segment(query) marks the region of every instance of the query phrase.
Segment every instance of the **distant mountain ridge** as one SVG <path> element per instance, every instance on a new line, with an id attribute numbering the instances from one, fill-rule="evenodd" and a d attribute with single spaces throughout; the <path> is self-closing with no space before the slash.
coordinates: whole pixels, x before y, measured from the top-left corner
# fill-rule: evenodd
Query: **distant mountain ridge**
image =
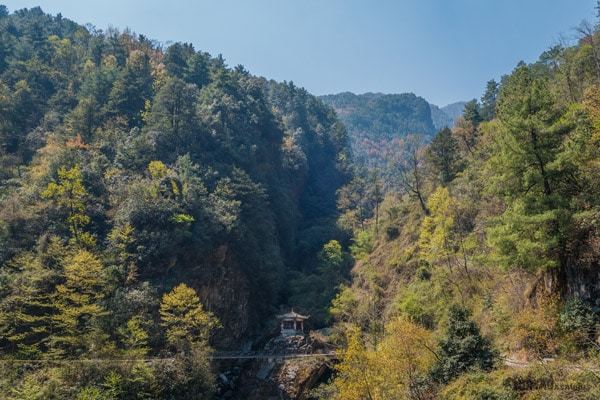
<path id="1" fill-rule="evenodd" d="M 441 129 L 445 127 L 451 127 L 454 122 L 453 118 L 445 112 L 439 107 L 433 104 L 430 104 L 431 114 L 433 123 L 437 130 Z"/>
<path id="2" fill-rule="evenodd" d="M 413 131 L 417 131 L 427 134 L 434 134 L 435 128 L 431 116 L 429 104 L 426 100 L 411 93 L 395 94 L 367 93 L 359 95 L 347 92 L 335 95 L 321 96 L 321 100 L 330 105 L 335 109 L 342 120 L 353 130 L 360 130 L 371 136 L 375 135 L 379 136 L 392 137 L 398 133 L 403 134 Z"/>
<path id="3" fill-rule="evenodd" d="M 454 102 L 443 107 L 439 107 L 436 105 L 430 103 L 431 112 L 434 125 L 437 131 L 446 127 L 452 127 L 456 121 L 462 114 L 465 106 L 468 103 L 464 101 Z"/>
<path id="4" fill-rule="evenodd" d="M 337 94 L 320 96 L 321 100 L 335 109 L 340 119 L 345 125 L 348 131 L 356 158 L 369 163 L 378 163 L 382 153 L 392 141 L 399 139 L 410 133 L 419 133 L 429 137 L 433 136 L 437 131 L 447 126 L 452 127 L 457 117 L 461 115 L 466 102 L 456 102 L 440 108 L 414 93 L 391 94 L 375 93 L 356 94 L 349 92 L 345 92 Z"/>
<path id="5" fill-rule="evenodd" d="M 452 103 L 445 106 L 441 108 L 441 111 L 445 113 L 448 116 L 454 121 L 456 121 L 456 119 L 462 115 L 464 108 L 467 103 L 466 101 L 461 101 L 453 103 Z"/>

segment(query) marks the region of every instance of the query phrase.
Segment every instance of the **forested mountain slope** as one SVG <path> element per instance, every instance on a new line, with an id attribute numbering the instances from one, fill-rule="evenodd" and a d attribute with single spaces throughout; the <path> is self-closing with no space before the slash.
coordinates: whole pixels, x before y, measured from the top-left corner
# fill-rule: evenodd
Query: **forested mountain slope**
<path id="1" fill-rule="evenodd" d="M 348 179 L 350 154 L 345 130 L 331 109 L 299 87 L 253 76 L 242 67 L 228 68 L 223 59 L 197 50 L 190 44 L 176 43 L 166 48 L 142 35 L 126 31 L 88 29 L 65 18 L 45 14 L 38 8 L 10 13 L 0 8 L 0 351 L 2 359 L 109 359 L 179 356 L 170 365 L 138 363 L 90 364 L 0 364 L 1 398 L 88 398 L 209 398 L 214 387 L 207 355 L 209 337 L 219 347 L 237 346 L 272 322 L 271 317 L 313 279 L 327 273 L 326 242 L 335 254 L 341 233 L 336 226 L 336 192 Z M 326 309 L 334 290 L 310 284 L 319 297 L 309 297 L 317 311 Z M 324 323 L 316 314 L 313 324 Z"/>
<path id="2" fill-rule="evenodd" d="M 430 106 L 432 121 L 436 130 L 442 129 L 446 127 L 452 127 L 454 124 L 454 118 L 449 115 L 436 105 L 430 104 Z"/>
<path id="3" fill-rule="evenodd" d="M 46 15 L 38 8 L 10 13 L 0 5 L 0 397 L 8 399 L 209 399 L 218 397 L 212 351 L 242 346 L 255 337 L 268 338 L 278 310 L 292 306 L 311 316 L 309 328 L 330 326 L 315 335 L 339 351 L 331 380 L 309 394 L 314 398 L 347 400 L 432 399 L 600 399 L 600 185 L 600 33 L 586 24 L 578 44 L 550 48 L 533 64 L 520 63 L 498 83 L 490 80 L 481 99 L 463 104 L 453 127 L 436 131 L 431 105 L 415 95 L 343 94 L 318 99 L 295 85 L 266 80 L 181 42 L 166 48 L 142 35 L 84 27 L 60 16 Z M 361 167 L 353 164 L 348 135 L 338 116 L 351 132 Z M 248 372 L 256 378 L 262 368 Z"/>
<path id="4" fill-rule="evenodd" d="M 336 320 L 335 331 L 345 349 L 334 380 L 317 391 L 323 399 L 571 399 L 600 399 L 599 357 L 600 323 L 600 66 L 600 32 L 585 26 L 579 42 L 570 47 L 552 47 L 533 64 L 520 63 L 498 83 L 490 81 L 480 101 L 468 102 L 454 128 L 440 130 L 427 145 L 410 135 L 392 152 L 391 167 L 398 180 L 384 198 L 371 195 L 372 214 L 347 211 L 343 219 L 355 222 L 353 283 L 339 292 L 330 309 Z M 368 193 L 378 193 L 376 180 L 362 182 Z"/>
<path id="5" fill-rule="evenodd" d="M 321 100 L 335 109 L 340 119 L 346 127 L 352 144 L 356 161 L 368 165 L 383 165 L 387 156 L 386 151 L 390 144 L 404 138 L 409 134 L 421 134 L 430 139 L 436 131 L 446 127 L 452 127 L 461 114 L 466 102 L 457 102 L 441 108 L 433 104 L 429 104 L 426 100 L 411 93 L 395 94 L 367 93 L 358 95 L 348 92 L 338 94 L 321 96 Z"/>
<path id="6" fill-rule="evenodd" d="M 442 107 L 439 109 L 443 112 L 454 121 L 455 121 L 460 117 L 463 115 L 464 108 L 467 103 L 468 102 L 460 101 L 458 102 L 452 103 Z M 451 124 L 450 127 L 452 126 Z"/>
<path id="7" fill-rule="evenodd" d="M 411 93 L 395 94 L 368 93 L 359 95 L 348 92 L 333 95 L 321 96 L 321 100 L 335 109 L 339 117 L 347 128 L 357 160 L 366 164 L 381 163 L 386 149 L 392 141 L 400 139 L 411 133 L 420 133 L 430 137 L 436 130 L 432 118 L 430 107 L 426 100 Z"/>

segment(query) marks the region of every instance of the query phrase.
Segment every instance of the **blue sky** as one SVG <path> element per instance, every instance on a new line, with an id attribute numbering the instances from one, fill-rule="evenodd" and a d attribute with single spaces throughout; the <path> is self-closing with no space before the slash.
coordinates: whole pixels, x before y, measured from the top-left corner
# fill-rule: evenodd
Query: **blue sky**
<path id="1" fill-rule="evenodd" d="M 164 43 L 170 41 L 186 41 L 214 55 L 222 53 L 229 65 L 242 64 L 253 73 L 278 80 L 291 80 L 315 94 L 336 93 L 341 91 L 398 93 L 411 91 L 439 105 L 480 96 L 487 80 L 499 77 L 513 68 L 519 60 L 535 61 L 540 53 L 563 37 L 573 39 L 573 28 L 585 18 L 593 21 L 595 0 L 210 0 L 101 0 L 13 0 L 0 0 L 11 10 L 39 5 L 47 12 L 57 13 L 81 23 L 91 23 L 102 30 L 110 25 L 119 28 L 128 28 Z"/>

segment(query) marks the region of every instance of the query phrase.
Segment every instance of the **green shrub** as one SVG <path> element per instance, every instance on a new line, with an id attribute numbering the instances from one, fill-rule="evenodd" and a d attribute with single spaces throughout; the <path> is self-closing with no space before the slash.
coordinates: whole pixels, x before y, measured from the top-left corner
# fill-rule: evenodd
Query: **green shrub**
<path id="1" fill-rule="evenodd" d="M 417 269 L 416 276 L 419 280 L 426 281 L 430 280 L 431 278 L 431 272 L 428 268 L 424 266 L 421 266 Z"/>
<path id="2" fill-rule="evenodd" d="M 400 232 L 398 227 L 394 226 L 387 226 L 385 230 L 387 240 L 390 241 L 395 239 L 399 236 Z"/>
<path id="3" fill-rule="evenodd" d="M 358 233 L 353 240 L 353 244 L 349 247 L 352 255 L 356 260 L 360 260 L 366 257 L 372 252 L 373 248 L 373 232 L 366 230 L 358 232 Z"/>
<path id="4" fill-rule="evenodd" d="M 592 309 L 590 305 L 578 298 L 574 298 L 566 301 L 559 315 L 559 326 L 563 334 L 565 334 L 575 349 L 581 349 L 587 347 L 593 343 L 593 338 L 596 332 L 596 325 L 598 320 L 597 316 Z"/>
<path id="5" fill-rule="evenodd" d="M 475 322 L 470 319 L 470 312 L 466 308 L 455 305 L 450 308 L 446 330 L 444 335 L 439 343 L 438 360 L 431 373 L 432 377 L 438 382 L 447 383 L 467 371 L 474 370 L 490 371 L 494 366 L 496 358 L 496 353 L 492 348 L 491 343 L 485 338 L 481 334 Z"/>
<path id="6" fill-rule="evenodd" d="M 440 394 L 440 399 L 447 400 L 517 400 L 518 398 L 515 391 L 499 382 L 494 377 L 484 373 L 477 372 L 475 373 L 467 374 L 454 381 L 442 390 Z"/>

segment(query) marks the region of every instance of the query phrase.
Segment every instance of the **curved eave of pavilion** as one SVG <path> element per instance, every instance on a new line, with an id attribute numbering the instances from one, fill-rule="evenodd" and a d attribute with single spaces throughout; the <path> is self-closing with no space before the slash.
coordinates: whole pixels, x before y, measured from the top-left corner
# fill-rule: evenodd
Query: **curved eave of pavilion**
<path id="1" fill-rule="evenodd" d="M 278 319 L 285 319 L 304 320 L 309 319 L 310 316 L 305 316 L 292 311 L 288 313 L 280 315 L 277 316 Z"/>

